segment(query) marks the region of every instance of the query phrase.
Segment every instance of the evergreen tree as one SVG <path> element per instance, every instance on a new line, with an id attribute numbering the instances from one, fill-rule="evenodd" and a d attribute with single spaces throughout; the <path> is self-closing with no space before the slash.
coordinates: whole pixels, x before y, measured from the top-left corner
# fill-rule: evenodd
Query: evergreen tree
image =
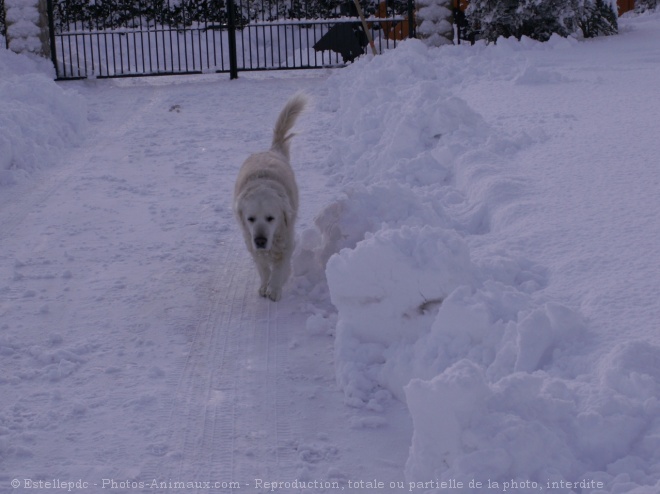
<path id="1" fill-rule="evenodd" d="M 610 35 L 617 34 L 618 28 L 617 15 L 611 5 L 601 0 L 596 0 L 585 5 L 579 24 L 585 38 L 590 38 L 603 35 Z"/>
<path id="2" fill-rule="evenodd" d="M 5 17 L 6 17 L 5 11 L 4 0 L 0 0 L 0 36 L 6 37 L 6 21 Z"/>
<path id="3" fill-rule="evenodd" d="M 121 27 L 156 26 L 168 26 L 185 27 L 197 23 L 210 23 L 219 24 L 226 23 L 228 15 L 226 0 L 53 0 L 56 29 L 61 32 L 70 29 L 77 24 L 87 29 L 113 29 Z M 353 0 L 235 0 L 235 9 L 234 18 L 239 29 L 251 21 L 271 21 L 279 19 L 328 19 L 346 16 L 355 17 L 356 13 L 346 11 L 347 7 L 354 9 Z M 387 11 L 391 14 L 407 13 L 407 0 L 387 0 Z M 366 16 L 373 15 L 378 9 L 378 0 L 359 0 Z M 5 26 L 0 21 L 0 30 Z"/>

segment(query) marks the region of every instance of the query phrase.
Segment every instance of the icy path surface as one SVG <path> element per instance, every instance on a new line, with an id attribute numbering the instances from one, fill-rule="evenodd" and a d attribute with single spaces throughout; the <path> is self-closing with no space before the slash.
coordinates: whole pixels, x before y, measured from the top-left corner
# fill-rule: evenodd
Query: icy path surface
<path id="1" fill-rule="evenodd" d="M 7 188 L 0 199 L 0 277 L 4 280 L 0 302 L 0 354 L 5 363 L 0 381 L 4 387 L 0 434 L 0 492 L 11 492 L 10 480 L 33 481 L 83 481 L 95 493 L 108 486 L 115 492 L 171 492 L 172 482 L 213 482 L 215 487 L 241 487 L 244 492 L 262 492 L 258 479 L 270 482 L 345 482 L 375 476 L 385 480 L 401 480 L 412 429 L 403 405 L 394 403 L 374 420 L 370 411 L 347 408 L 335 380 L 332 337 L 327 334 L 310 334 L 304 327 L 310 309 L 292 292 L 277 305 L 258 298 L 256 272 L 243 247 L 231 213 L 231 193 L 236 170 L 249 152 L 268 148 L 275 117 L 286 100 L 300 88 L 314 96 L 328 74 L 316 73 L 286 78 L 246 77 L 233 82 L 217 77 L 88 82 L 73 86 L 89 100 L 90 121 L 89 138 L 56 166 L 40 174 L 34 183 Z M 329 115 L 315 109 L 314 118 L 302 117 L 292 149 L 293 161 L 302 187 L 300 228 L 308 227 L 327 194 L 314 166 L 327 152 Z M 208 492 L 201 484 L 184 492 Z"/>

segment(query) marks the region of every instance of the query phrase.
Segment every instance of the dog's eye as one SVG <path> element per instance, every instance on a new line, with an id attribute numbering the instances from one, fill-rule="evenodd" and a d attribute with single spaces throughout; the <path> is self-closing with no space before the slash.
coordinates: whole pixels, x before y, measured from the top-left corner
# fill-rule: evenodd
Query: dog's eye
<path id="1" fill-rule="evenodd" d="M 255 217 L 251 216 L 247 218 L 248 222 L 253 223 L 255 222 Z"/>
<path id="2" fill-rule="evenodd" d="M 266 216 L 266 221 L 269 223 L 273 221 L 274 219 L 274 217 L 272 216 L 268 216 L 267 218 Z"/>

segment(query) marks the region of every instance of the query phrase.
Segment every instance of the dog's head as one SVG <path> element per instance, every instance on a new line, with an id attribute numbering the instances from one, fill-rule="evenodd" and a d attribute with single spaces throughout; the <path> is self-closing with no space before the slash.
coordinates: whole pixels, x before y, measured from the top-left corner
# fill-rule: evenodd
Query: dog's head
<path id="1" fill-rule="evenodd" d="M 276 191 L 264 189 L 257 194 L 250 194 L 242 198 L 239 202 L 238 215 L 246 230 L 249 234 L 252 247 L 258 251 L 268 251 L 272 248 L 276 233 L 284 228 L 288 227 L 289 219 L 288 209 L 281 196 Z"/>

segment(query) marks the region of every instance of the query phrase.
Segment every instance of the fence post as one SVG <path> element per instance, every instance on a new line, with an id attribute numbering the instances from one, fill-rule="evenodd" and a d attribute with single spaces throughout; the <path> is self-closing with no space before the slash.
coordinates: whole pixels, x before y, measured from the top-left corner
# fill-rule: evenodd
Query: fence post
<path id="1" fill-rule="evenodd" d="M 51 53 L 48 16 L 46 4 L 46 0 L 33 0 L 26 2 L 18 0 L 5 0 L 6 42 L 9 49 L 17 53 L 33 53 L 47 58 L 51 58 Z"/>
<path id="2" fill-rule="evenodd" d="M 237 49 L 236 46 L 236 39 L 235 10 L 234 0 L 227 0 L 228 18 L 228 39 L 229 51 L 230 73 L 230 79 L 238 79 Z"/>
<path id="3" fill-rule="evenodd" d="M 415 9 L 415 0 L 408 0 L 408 9 L 407 16 L 408 14 L 409 35 L 407 35 L 411 38 L 416 38 L 416 32 Z"/>
<path id="4" fill-rule="evenodd" d="M 48 25 L 49 31 L 50 52 L 50 56 L 55 69 L 57 80 L 60 77 L 59 68 L 57 61 L 57 55 L 55 35 L 54 15 L 54 11 L 53 0 L 47 0 Z"/>
<path id="5" fill-rule="evenodd" d="M 416 32 L 417 36 L 430 46 L 439 46 L 447 44 L 453 44 L 454 34 L 452 9 L 451 0 L 417 0 L 417 21 Z"/>

